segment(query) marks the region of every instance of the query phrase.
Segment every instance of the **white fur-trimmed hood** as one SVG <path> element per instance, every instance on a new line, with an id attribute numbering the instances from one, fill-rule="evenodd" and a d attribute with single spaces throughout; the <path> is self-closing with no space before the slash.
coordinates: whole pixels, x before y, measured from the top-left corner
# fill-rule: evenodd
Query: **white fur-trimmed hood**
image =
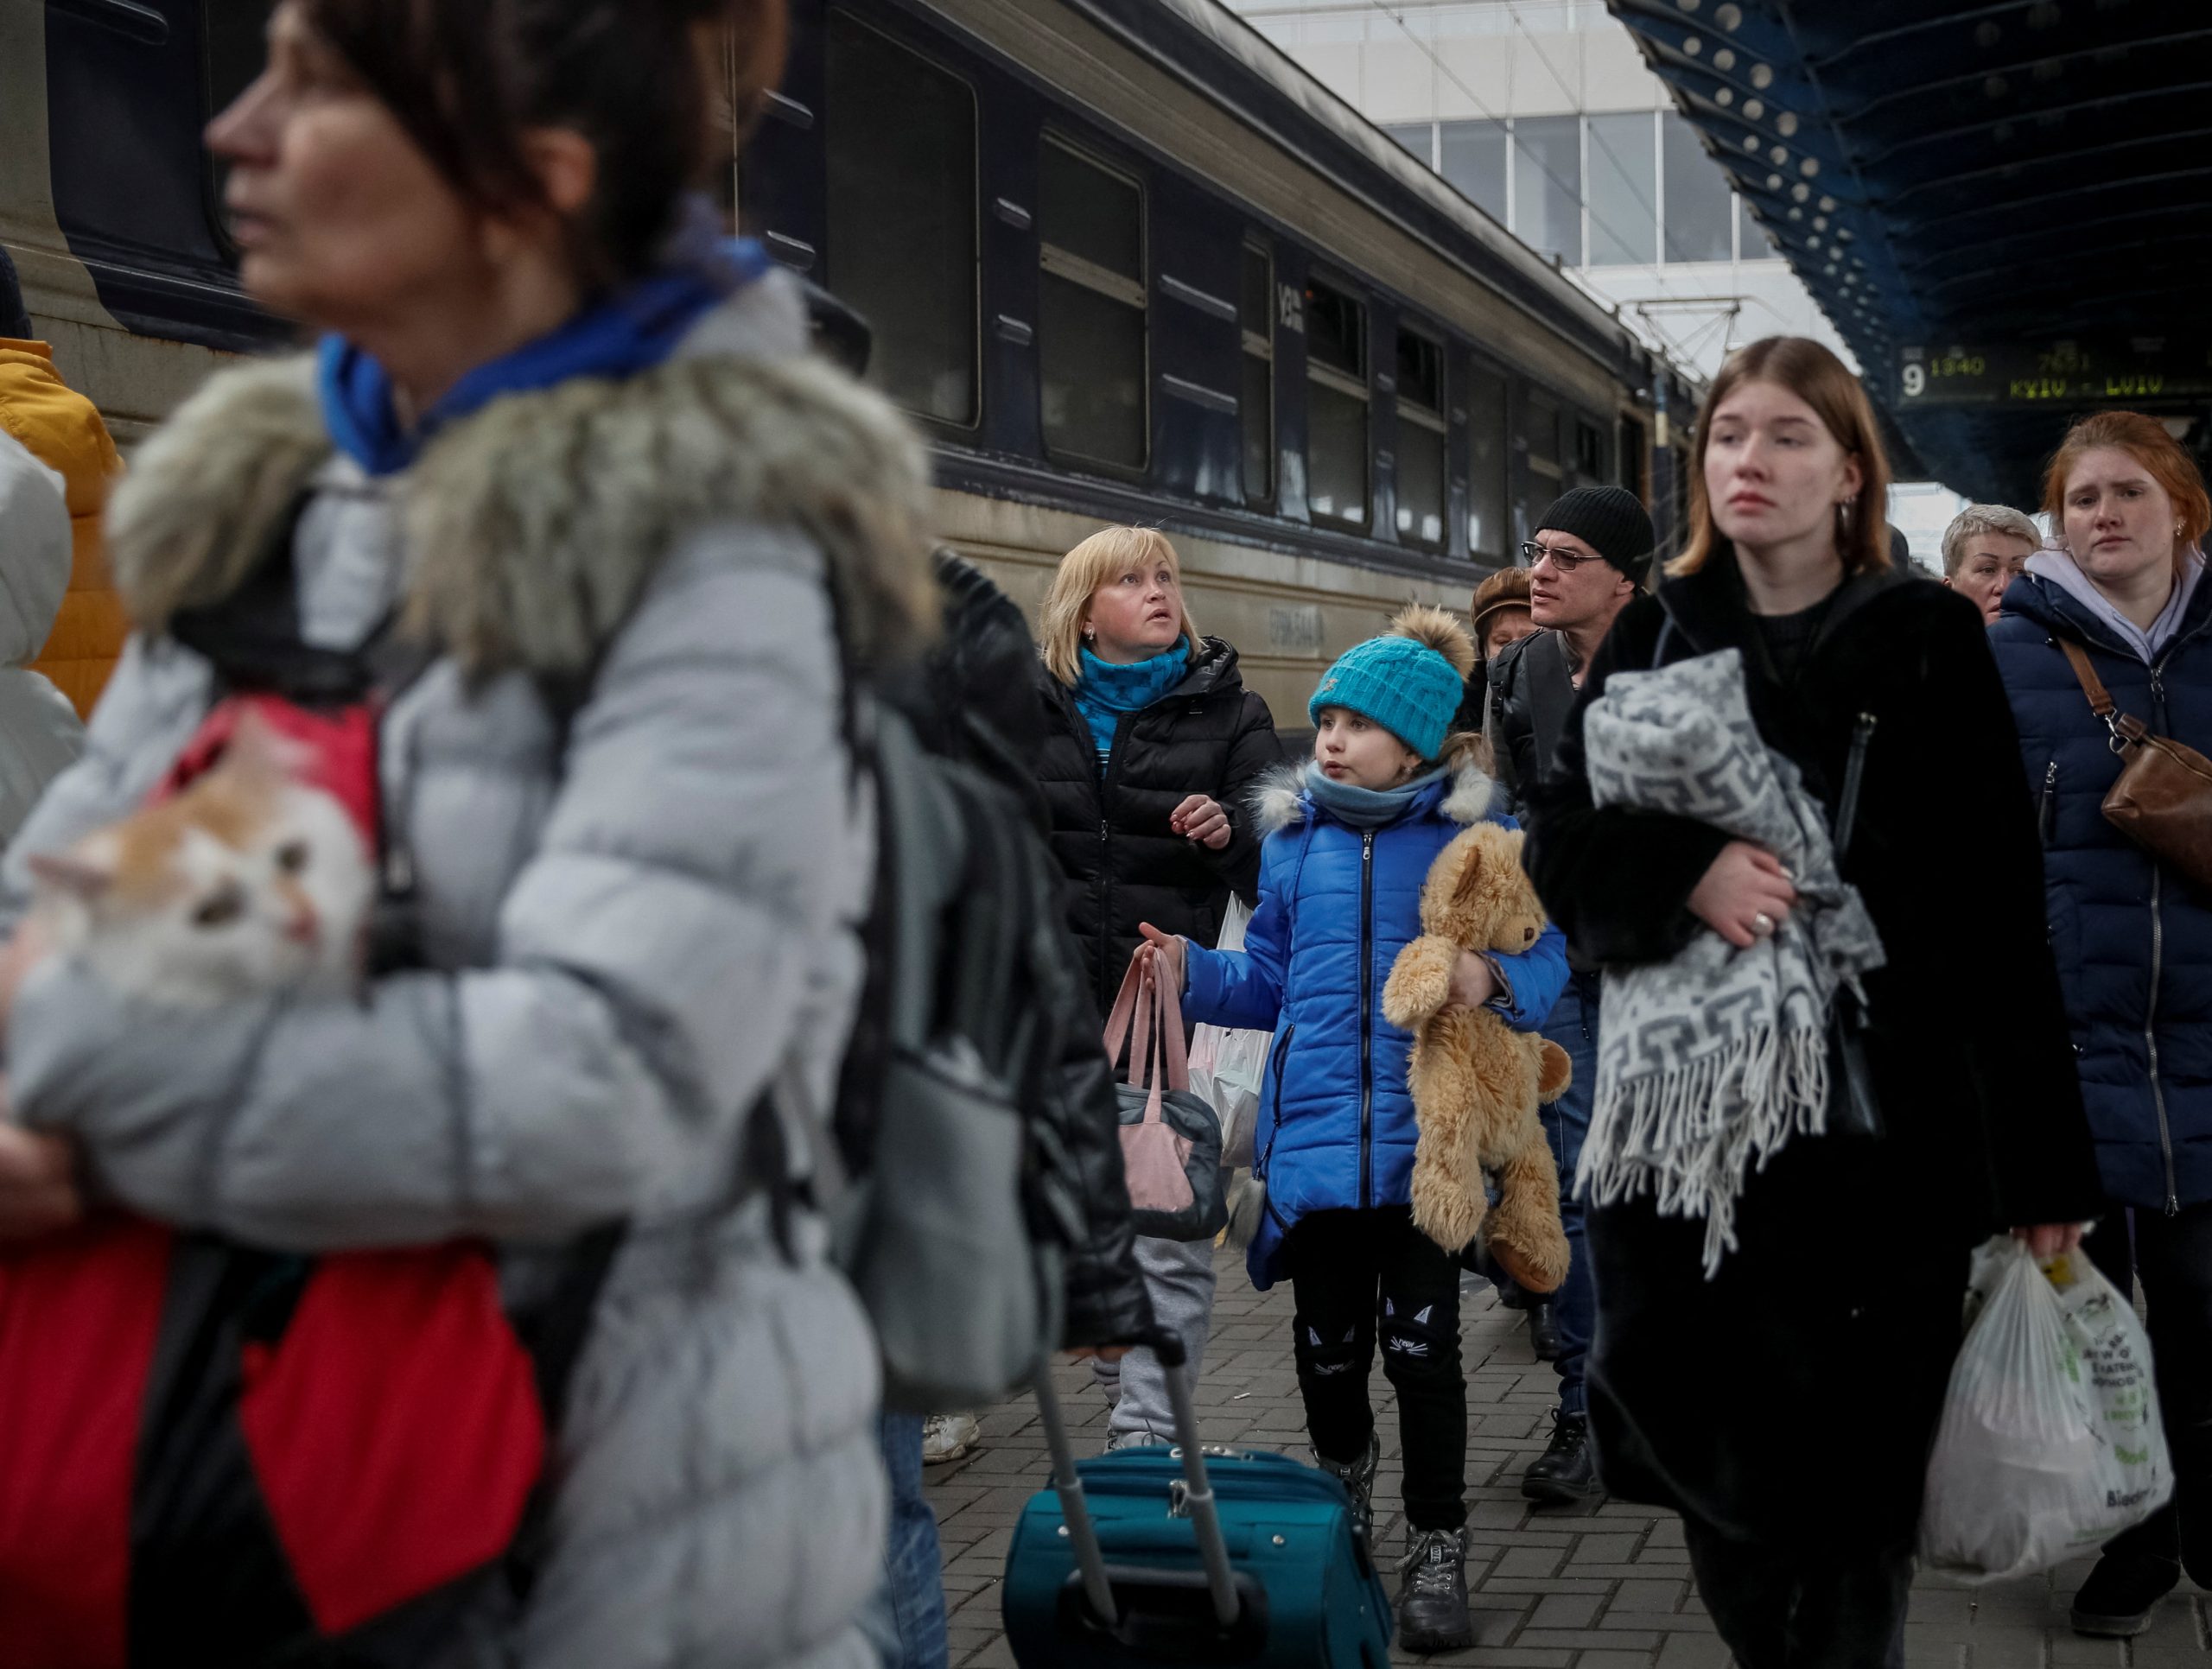
<path id="1" fill-rule="evenodd" d="M 1263 838 L 1306 820 L 1311 806 L 1305 781 L 1307 760 L 1283 763 L 1260 776 L 1248 798 L 1256 828 Z M 1471 759 L 1459 765 L 1453 772 L 1450 787 L 1439 809 L 1451 821 L 1469 826 L 1487 818 L 1495 797 L 1495 781 Z"/>
<path id="2" fill-rule="evenodd" d="M 760 359 L 709 347 L 620 381 L 586 377 L 498 399 L 441 432 L 394 485 L 410 557 L 402 624 L 408 631 L 445 648 L 472 676 L 516 668 L 569 674 L 589 667 L 678 535 L 725 519 L 797 526 L 819 546 L 838 584 L 849 634 L 862 651 L 906 638 L 931 615 L 926 516 L 931 470 L 916 433 L 881 397 L 815 355 Z M 241 365 L 212 378 L 139 452 L 108 513 L 108 545 L 116 581 L 136 625 L 158 634 L 179 610 L 223 600 L 258 564 L 332 444 L 321 417 L 308 357 Z"/>

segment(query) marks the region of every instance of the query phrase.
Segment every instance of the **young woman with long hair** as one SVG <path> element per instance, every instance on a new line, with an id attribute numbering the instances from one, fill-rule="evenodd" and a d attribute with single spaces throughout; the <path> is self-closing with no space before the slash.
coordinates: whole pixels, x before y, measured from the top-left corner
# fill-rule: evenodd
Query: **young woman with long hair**
<path id="1" fill-rule="evenodd" d="M 1548 907 L 1581 956 L 1606 968 L 1595 1111 L 1581 1168 L 1599 1313 L 1588 1395 L 1600 1477 L 1611 1494 L 1680 1510 L 1701 1595 L 1745 1669 L 1898 1663 L 1923 1472 L 1959 1336 L 1969 1247 L 2010 1225 L 2047 1250 L 2071 1242 L 2100 1200 L 2042 917 L 2038 847 L 2011 721 L 1975 609 L 1891 565 L 1883 512 L 1889 475 L 1864 390 L 1826 347 L 1782 337 L 1743 348 L 1721 369 L 1695 429 L 1691 541 L 1657 588 L 1624 610 L 1592 666 L 1553 773 L 1535 791 L 1529 861 Z M 1689 783 L 1656 741 L 1718 736 L 1741 714 L 1734 775 Z M 1976 885 L 1963 889 L 1927 854 L 1934 830 L 1980 854 Z M 1685 1339 L 1724 1358 L 1723 1390 L 1681 1369 Z M 1711 990 L 1745 999 L 1680 1006 L 1683 992 Z M 1738 832 L 1760 820 L 1781 832 L 1762 843 Z"/>

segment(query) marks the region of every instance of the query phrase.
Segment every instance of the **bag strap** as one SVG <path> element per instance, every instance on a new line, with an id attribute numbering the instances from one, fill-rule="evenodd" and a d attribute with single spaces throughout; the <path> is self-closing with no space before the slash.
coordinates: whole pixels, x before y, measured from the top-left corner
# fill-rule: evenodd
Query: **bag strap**
<path id="1" fill-rule="evenodd" d="M 1133 957 L 1110 1010 L 1103 1035 L 1103 1046 L 1109 1065 L 1119 1061 L 1123 1045 L 1128 1042 L 1142 983 L 1140 959 Z M 1130 1070 L 1135 1070 L 1137 1063 L 1133 1055 Z"/>
<path id="2" fill-rule="evenodd" d="M 2147 727 L 2139 720 L 2120 710 L 2097 673 L 2085 647 L 2070 639 L 2060 638 L 2057 644 L 2069 662 L 2094 715 L 2104 721 L 2118 748 L 2142 742 L 2148 734 Z"/>

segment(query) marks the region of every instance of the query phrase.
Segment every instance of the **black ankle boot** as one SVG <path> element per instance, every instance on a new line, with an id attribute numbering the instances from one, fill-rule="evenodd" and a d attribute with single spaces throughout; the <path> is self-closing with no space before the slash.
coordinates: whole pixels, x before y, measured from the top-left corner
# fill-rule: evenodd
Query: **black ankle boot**
<path id="1" fill-rule="evenodd" d="M 1555 1307 L 1551 1299 L 1531 1297 L 1526 1312 L 1529 1332 L 1536 1359 L 1542 1361 L 1555 1361 L 1560 1353 Z"/>
<path id="2" fill-rule="evenodd" d="M 2127 1638 L 2145 1632 L 2156 1606 L 2178 1583 L 2182 1572 L 2178 1560 L 2151 1552 L 2122 1551 L 2105 1553 L 2074 1598 L 2069 1621 L 2074 1633 L 2094 1637 Z"/>
<path id="3" fill-rule="evenodd" d="M 1586 1499 L 1599 1491 L 1589 1442 L 1586 1415 L 1557 1411 L 1554 1414 L 1554 1430 L 1545 1454 L 1531 1463 L 1522 1475 L 1522 1494 L 1533 1501 L 1563 1504 Z"/>
<path id="4" fill-rule="evenodd" d="M 1474 1643 L 1465 1568 L 1467 1544 L 1465 1529 L 1452 1530 L 1408 1531 L 1408 1552 L 1401 1568 L 1403 1578 L 1396 1603 L 1396 1647 L 1404 1651 L 1424 1654 L 1465 1649 Z"/>
<path id="5" fill-rule="evenodd" d="M 1357 1463 L 1338 1463 L 1320 1456 L 1318 1450 L 1312 1450 L 1318 1468 L 1339 1480 L 1351 1497 L 1352 1524 L 1356 1538 L 1365 1546 L 1372 1548 L 1372 1518 L 1371 1494 L 1379 1464 L 1379 1434 L 1372 1434 L 1366 1455 Z"/>

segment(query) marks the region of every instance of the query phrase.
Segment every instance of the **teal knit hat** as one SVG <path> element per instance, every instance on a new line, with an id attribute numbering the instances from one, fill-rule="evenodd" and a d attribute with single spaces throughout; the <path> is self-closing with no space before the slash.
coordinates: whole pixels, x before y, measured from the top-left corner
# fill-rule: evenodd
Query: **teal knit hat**
<path id="1" fill-rule="evenodd" d="M 1414 605 L 1394 619 L 1388 633 L 1353 645 L 1327 670 L 1308 704 L 1309 719 L 1318 725 L 1320 711 L 1332 706 L 1359 714 L 1385 728 L 1427 761 L 1439 757 L 1465 695 L 1465 681 L 1476 663 L 1471 640 L 1455 618 L 1442 609 Z"/>

